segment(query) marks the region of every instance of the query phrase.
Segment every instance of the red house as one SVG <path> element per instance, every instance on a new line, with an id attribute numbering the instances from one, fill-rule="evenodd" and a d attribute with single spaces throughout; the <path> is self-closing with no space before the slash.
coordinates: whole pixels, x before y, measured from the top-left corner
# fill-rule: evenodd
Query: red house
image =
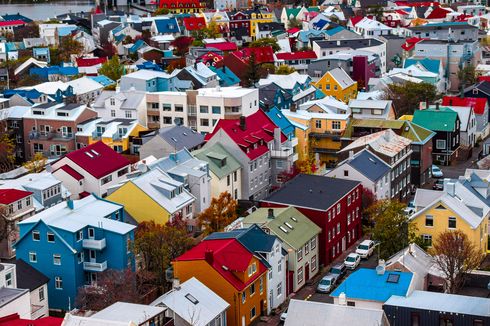
<path id="1" fill-rule="evenodd" d="M 320 264 L 327 265 L 344 252 L 362 236 L 361 220 L 361 201 L 362 187 L 360 182 L 336 178 L 332 178 L 314 175 L 299 174 L 265 199 L 261 201 L 260 207 L 276 207 L 293 206 L 301 212 L 322 229 L 319 239 L 319 246 Z"/>
<path id="2" fill-rule="evenodd" d="M 206 22 L 204 17 L 187 17 L 183 19 L 183 23 L 186 30 L 187 31 L 192 31 L 201 30 L 205 28 L 206 26 Z"/>
<path id="3" fill-rule="evenodd" d="M 230 23 L 229 24 L 231 29 L 235 29 L 246 28 L 250 30 L 251 23 L 250 22 L 250 18 L 247 14 L 240 11 L 237 12 L 233 14 L 230 13 L 229 16 Z"/>

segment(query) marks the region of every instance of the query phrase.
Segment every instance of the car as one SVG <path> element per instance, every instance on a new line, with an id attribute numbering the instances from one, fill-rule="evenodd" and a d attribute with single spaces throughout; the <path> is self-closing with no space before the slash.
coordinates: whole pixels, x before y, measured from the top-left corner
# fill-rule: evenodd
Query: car
<path id="1" fill-rule="evenodd" d="M 443 173 L 441 169 L 437 166 L 436 165 L 432 165 L 431 169 L 432 177 L 437 178 L 443 178 Z"/>
<path id="2" fill-rule="evenodd" d="M 344 261 L 346 268 L 353 270 L 359 265 L 361 258 L 359 254 L 355 253 L 350 253 L 346 258 Z"/>
<path id="3" fill-rule="evenodd" d="M 286 318 L 287 318 L 287 314 L 288 308 L 285 308 L 287 309 L 283 311 L 280 316 L 280 320 L 281 322 L 285 322 Z"/>
<path id="4" fill-rule="evenodd" d="M 337 276 L 334 274 L 328 273 L 330 274 L 328 274 L 322 278 L 317 287 L 317 292 L 326 293 L 327 293 L 334 289 L 333 288 L 336 282 Z"/>
<path id="5" fill-rule="evenodd" d="M 356 253 L 362 258 L 368 258 L 373 254 L 375 245 L 374 241 L 370 240 L 365 240 L 361 242 L 356 249 L 355 253 Z"/>
<path id="6" fill-rule="evenodd" d="M 336 280 L 339 280 L 346 272 L 346 267 L 344 263 L 337 263 L 330 268 L 329 273 L 330 274 L 332 274 L 336 276 Z"/>
<path id="7" fill-rule="evenodd" d="M 444 181 L 441 179 L 438 180 L 434 183 L 433 188 L 435 190 L 443 190 L 444 188 Z"/>

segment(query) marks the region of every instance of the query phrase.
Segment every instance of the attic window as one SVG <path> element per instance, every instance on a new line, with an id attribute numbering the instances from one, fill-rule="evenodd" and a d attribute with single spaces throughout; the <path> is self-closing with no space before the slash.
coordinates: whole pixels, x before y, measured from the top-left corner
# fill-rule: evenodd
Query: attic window
<path id="1" fill-rule="evenodd" d="M 220 166 L 222 167 L 226 166 L 227 160 L 226 162 L 226 158 L 224 158 L 220 160 Z"/>
<path id="2" fill-rule="evenodd" d="M 177 139 L 173 137 L 170 138 L 175 142 L 177 142 Z"/>
<path id="3" fill-rule="evenodd" d="M 183 135 L 185 136 L 189 135 L 185 132 L 183 132 Z"/>
<path id="4" fill-rule="evenodd" d="M 386 282 L 391 283 L 397 283 L 399 282 L 400 274 L 389 273 L 388 277 Z"/>
<path id="5" fill-rule="evenodd" d="M 439 205 L 434 209 L 439 210 L 445 210 L 446 209 L 443 205 Z"/>
<path id="6" fill-rule="evenodd" d="M 197 305 L 199 302 L 196 298 L 189 293 L 185 295 L 186 299 L 190 300 L 189 301 L 195 305 Z"/>

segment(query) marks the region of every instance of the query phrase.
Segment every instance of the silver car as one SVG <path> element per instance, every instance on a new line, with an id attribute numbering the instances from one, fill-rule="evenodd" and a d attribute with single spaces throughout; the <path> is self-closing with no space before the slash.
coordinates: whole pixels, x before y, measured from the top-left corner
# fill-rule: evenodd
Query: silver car
<path id="1" fill-rule="evenodd" d="M 329 273 L 330 274 L 328 274 L 322 278 L 317 287 L 317 292 L 326 293 L 327 293 L 333 290 L 333 288 L 336 282 L 337 276 Z"/>

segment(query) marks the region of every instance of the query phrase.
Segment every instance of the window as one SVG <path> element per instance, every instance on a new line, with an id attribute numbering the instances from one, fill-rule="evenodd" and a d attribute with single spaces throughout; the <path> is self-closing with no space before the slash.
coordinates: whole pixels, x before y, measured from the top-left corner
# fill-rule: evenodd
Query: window
<path id="1" fill-rule="evenodd" d="M 250 297 L 254 295 L 255 291 L 255 283 L 252 283 L 249 289 L 250 295 Z"/>
<path id="2" fill-rule="evenodd" d="M 125 168 L 120 170 L 119 170 L 117 174 L 118 176 L 119 177 L 120 177 L 128 173 L 128 167 Z"/>
<path id="3" fill-rule="evenodd" d="M 171 104 L 162 104 L 162 111 L 171 111 Z"/>
<path id="4" fill-rule="evenodd" d="M 349 176 L 349 171 L 348 170 L 344 170 L 344 172 L 343 172 L 345 177 Z"/>
<path id="5" fill-rule="evenodd" d="M 303 267 L 300 267 L 297 272 L 297 283 L 299 283 L 303 282 Z"/>
<path id="6" fill-rule="evenodd" d="M 63 290 L 61 289 L 63 289 L 62 278 L 58 276 L 56 276 L 55 279 L 55 289 Z"/>
<path id="7" fill-rule="evenodd" d="M 105 177 L 101 180 L 101 185 L 104 185 L 112 181 L 112 175 L 109 175 Z"/>
<path id="8" fill-rule="evenodd" d="M 335 130 L 340 130 L 341 128 L 341 122 L 339 121 L 332 121 L 332 129 Z"/>
<path id="9" fill-rule="evenodd" d="M 33 241 L 40 241 L 40 235 L 39 231 L 36 230 L 32 232 L 32 237 Z"/>
<path id="10" fill-rule="evenodd" d="M 41 287 L 39 290 L 39 301 L 43 301 L 45 299 L 44 288 L 45 287 Z"/>
<path id="11" fill-rule="evenodd" d="M 132 111 L 126 110 L 125 113 L 125 118 L 132 118 Z"/>
<path id="12" fill-rule="evenodd" d="M 30 206 L 31 204 L 31 199 L 32 198 L 28 197 L 26 199 L 26 206 Z"/>
<path id="13" fill-rule="evenodd" d="M 337 234 L 341 233 L 340 232 L 340 227 L 341 229 L 340 223 L 341 222 L 337 223 Z"/>
<path id="14" fill-rule="evenodd" d="M 209 111 L 209 110 L 208 106 L 200 106 L 200 113 L 208 113 Z"/>
<path id="15" fill-rule="evenodd" d="M 212 106 L 212 113 L 215 114 L 221 114 L 221 107 L 217 106 Z"/>
<path id="16" fill-rule="evenodd" d="M 277 284 L 277 288 L 276 289 L 278 298 L 282 293 L 282 282 L 281 282 Z"/>
<path id="17" fill-rule="evenodd" d="M 336 207 L 336 213 L 339 214 L 340 214 L 340 212 L 341 206 L 339 202 Z"/>
<path id="18" fill-rule="evenodd" d="M 115 117 L 116 115 L 116 111 L 115 110 L 111 110 L 110 113 L 111 117 Z"/>
<path id="19" fill-rule="evenodd" d="M 309 252 L 309 242 L 306 242 L 304 247 L 304 251 L 305 257 Z"/>
<path id="20" fill-rule="evenodd" d="M 433 216 L 431 215 L 426 215 L 425 225 L 429 227 L 432 227 L 433 225 Z"/>
<path id="21" fill-rule="evenodd" d="M 351 204 L 351 195 L 348 195 L 347 200 L 347 205 L 350 206 Z"/>
<path id="22" fill-rule="evenodd" d="M 411 315 L 411 323 L 410 321 L 411 326 L 420 326 L 420 315 L 421 314 L 417 313 L 412 312 Z"/>
<path id="23" fill-rule="evenodd" d="M 482 319 L 474 319 L 473 322 L 473 326 L 483 326 L 484 324 Z"/>
<path id="24" fill-rule="evenodd" d="M 323 128 L 322 127 L 322 123 L 321 122 L 323 121 L 319 120 L 315 120 L 315 127 L 319 129 Z"/>
<path id="25" fill-rule="evenodd" d="M 454 324 L 454 322 L 453 317 L 449 316 L 440 316 L 439 319 L 439 325 L 442 326 L 453 326 Z"/>
<path id="26" fill-rule="evenodd" d="M 8 287 L 12 285 L 12 273 L 7 273 L 5 277 L 6 286 Z"/>
<path id="27" fill-rule="evenodd" d="M 432 235 L 429 235 L 425 234 L 421 236 L 423 237 L 422 238 L 425 244 L 429 247 L 433 246 L 432 245 Z"/>
<path id="28" fill-rule="evenodd" d="M 442 140 L 438 139 L 440 140 L 436 140 L 436 149 L 445 149 L 446 147 L 446 140 Z"/>
<path id="29" fill-rule="evenodd" d="M 456 227 L 456 218 L 454 217 L 449 217 L 448 220 L 448 228 L 453 229 L 457 228 Z"/>
<path id="30" fill-rule="evenodd" d="M 78 231 L 76 235 L 76 239 L 77 241 L 81 241 L 83 238 L 83 230 L 79 230 L 81 231 Z"/>
<path id="31" fill-rule="evenodd" d="M 29 261 L 33 263 L 37 263 L 37 256 L 36 252 L 29 252 Z"/>
<path id="32" fill-rule="evenodd" d="M 92 239 L 94 238 L 95 234 L 95 229 L 93 228 L 88 228 L 88 237 Z"/>
<path id="33" fill-rule="evenodd" d="M 312 272 L 316 270 L 317 266 L 317 257 L 315 256 L 314 255 L 311 259 L 310 269 Z"/>
<path id="34" fill-rule="evenodd" d="M 260 278 L 259 281 L 259 291 L 261 295 L 263 292 L 263 278 Z"/>
<path id="35" fill-rule="evenodd" d="M 250 312 L 250 320 L 254 319 L 256 316 L 256 308 L 254 307 L 253 306 Z"/>
<path id="36" fill-rule="evenodd" d="M 17 209 L 20 210 L 22 209 L 22 201 L 20 200 L 18 201 L 17 202 Z"/>
<path id="37" fill-rule="evenodd" d="M 277 265 L 278 272 L 281 272 L 282 270 L 282 259 L 278 261 L 278 267 Z"/>
<path id="38" fill-rule="evenodd" d="M 257 267 L 255 262 L 250 265 L 249 264 L 248 271 L 248 275 L 249 277 L 253 275 L 257 270 Z"/>
<path id="39" fill-rule="evenodd" d="M 312 250 L 316 248 L 316 238 L 312 238 L 314 239 L 311 239 L 310 244 L 310 249 Z"/>
<path id="40" fill-rule="evenodd" d="M 53 264 L 56 265 L 61 265 L 61 256 L 58 254 L 54 254 L 53 257 Z"/>
<path id="41" fill-rule="evenodd" d="M 246 294 L 244 291 L 242 294 L 242 304 L 245 303 L 246 299 Z"/>
<path id="42" fill-rule="evenodd" d="M 200 125 L 203 126 L 209 126 L 209 119 L 200 119 Z"/>
<path id="43" fill-rule="evenodd" d="M 78 263 L 82 263 L 84 260 L 84 252 L 82 251 L 77 254 L 78 262 Z"/>
<path id="44" fill-rule="evenodd" d="M 297 252 L 297 256 L 298 262 L 302 260 L 303 256 L 303 252 L 301 247 Z"/>
<path id="45" fill-rule="evenodd" d="M 53 233 L 48 232 L 47 235 L 47 241 L 53 243 L 55 242 L 55 238 Z"/>

